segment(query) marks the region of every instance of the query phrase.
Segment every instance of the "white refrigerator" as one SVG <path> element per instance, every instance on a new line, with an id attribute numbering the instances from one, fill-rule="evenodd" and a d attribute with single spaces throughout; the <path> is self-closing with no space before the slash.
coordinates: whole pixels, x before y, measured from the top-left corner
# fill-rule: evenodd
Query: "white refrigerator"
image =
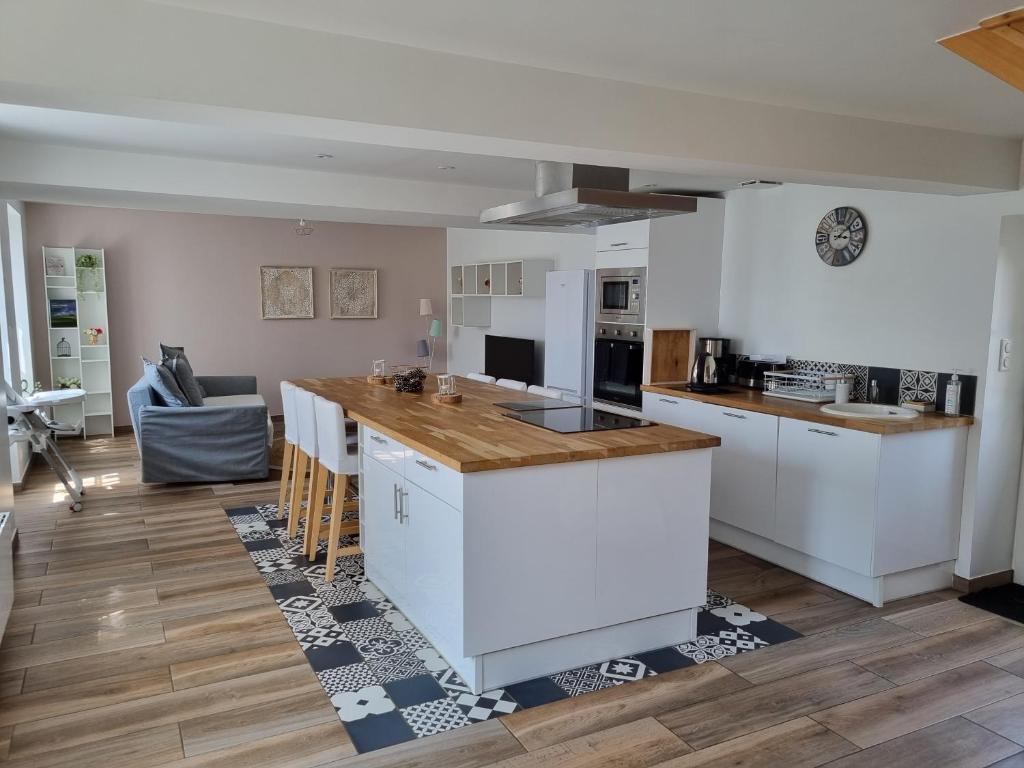
<path id="1" fill-rule="evenodd" d="M 544 357 L 545 386 L 559 390 L 565 399 L 585 405 L 591 405 L 593 377 L 595 298 L 594 292 L 595 274 L 593 270 L 566 270 L 546 273 Z"/>

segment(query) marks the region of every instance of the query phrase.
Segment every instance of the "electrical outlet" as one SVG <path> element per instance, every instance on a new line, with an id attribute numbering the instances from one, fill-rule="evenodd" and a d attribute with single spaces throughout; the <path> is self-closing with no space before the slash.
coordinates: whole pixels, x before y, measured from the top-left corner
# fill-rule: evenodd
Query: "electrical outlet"
<path id="1" fill-rule="evenodd" d="M 1009 370 L 1010 362 L 1010 356 L 1012 348 L 1012 343 L 1010 339 L 1001 339 L 1000 341 L 998 367 L 998 372 L 1005 372 Z"/>

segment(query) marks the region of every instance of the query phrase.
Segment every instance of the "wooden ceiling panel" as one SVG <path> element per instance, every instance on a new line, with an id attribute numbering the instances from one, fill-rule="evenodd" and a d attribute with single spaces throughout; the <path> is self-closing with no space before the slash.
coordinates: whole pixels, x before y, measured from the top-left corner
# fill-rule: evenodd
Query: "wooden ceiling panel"
<path id="1" fill-rule="evenodd" d="M 959 55 L 977 66 L 1024 92 L 1024 8 L 1008 12 L 980 21 L 978 28 L 939 40 L 939 44 Z"/>

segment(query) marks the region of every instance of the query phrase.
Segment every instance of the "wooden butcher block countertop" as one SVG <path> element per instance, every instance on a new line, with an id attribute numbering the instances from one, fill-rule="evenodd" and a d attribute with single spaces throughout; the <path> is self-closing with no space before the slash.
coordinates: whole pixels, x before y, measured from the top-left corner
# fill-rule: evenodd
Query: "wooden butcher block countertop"
<path id="1" fill-rule="evenodd" d="M 349 418 L 378 431 L 462 473 L 708 448 L 720 445 L 719 437 L 663 425 L 582 433 L 562 434 L 507 418 L 494 402 L 541 399 L 536 396 L 458 377 L 456 386 L 463 397 L 461 404 L 445 405 L 434 403 L 429 395 L 436 390 L 436 377 L 429 376 L 423 394 L 397 393 L 392 386 L 371 385 L 363 378 L 325 378 L 292 380 L 294 384 L 342 405 Z"/>
<path id="2" fill-rule="evenodd" d="M 821 412 L 819 404 L 810 403 L 768 396 L 757 390 L 739 387 L 731 387 L 729 392 L 718 394 L 700 393 L 688 391 L 682 383 L 642 385 L 643 391 L 675 397 L 695 400 L 740 410 L 746 410 L 849 429 L 879 434 L 892 434 L 971 426 L 974 422 L 973 416 L 949 416 L 939 413 L 923 413 L 917 418 L 906 421 L 892 421 L 873 419 L 858 419 L 835 416 Z"/>

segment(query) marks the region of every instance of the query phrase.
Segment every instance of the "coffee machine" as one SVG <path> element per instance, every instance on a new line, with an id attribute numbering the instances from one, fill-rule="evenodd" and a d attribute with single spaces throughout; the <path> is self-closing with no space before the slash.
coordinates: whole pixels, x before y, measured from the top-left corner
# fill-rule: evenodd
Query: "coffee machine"
<path id="1" fill-rule="evenodd" d="M 690 389 L 703 392 L 720 391 L 728 381 L 728 356 L 730 340 L 726 338 L 702 337 L 698 340 L 696 358 L 692 367 L 690 382 Z"/>

